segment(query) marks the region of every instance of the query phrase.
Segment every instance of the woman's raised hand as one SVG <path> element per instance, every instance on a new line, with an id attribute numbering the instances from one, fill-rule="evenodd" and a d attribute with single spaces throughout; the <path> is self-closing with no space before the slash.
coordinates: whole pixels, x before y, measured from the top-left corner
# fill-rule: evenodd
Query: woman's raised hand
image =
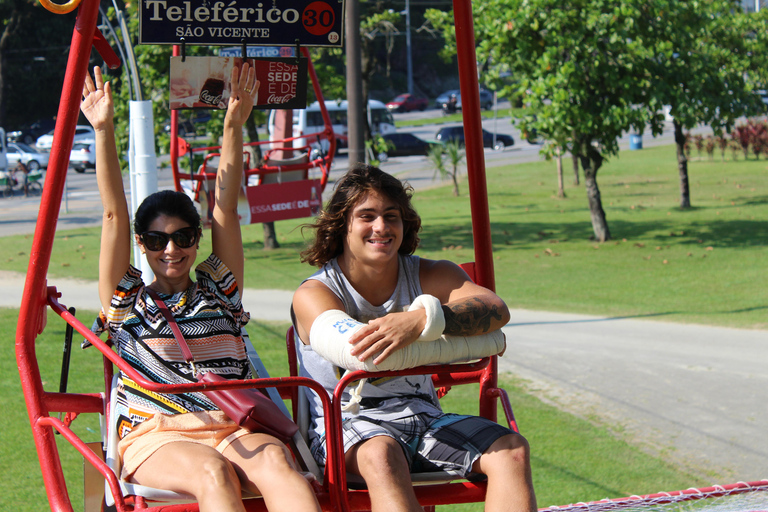
<path id="1" fill-rule="evenodd" d="M 83 99 L 81 103 L 81 110 L 95 130 L 101 130 L 108 124 L 112 124 L 114 115 L 114 111 L 111 87 L 110 82 L 104 83 L 100 67 L 94 67 L 94 80 L 87 74 L 83 90 Z"/>
<path id="2" fill-rule="evenodd" d="M 231 92 L 228 105 L 227 116 L 232 122 L 243 125 L 251 113 L 253 106 L 256 102 L 260 83 L 256 78 L 254 67 L 245 62 L 241 69 L 236 66 L 233 67 L 230 79 Z"/>

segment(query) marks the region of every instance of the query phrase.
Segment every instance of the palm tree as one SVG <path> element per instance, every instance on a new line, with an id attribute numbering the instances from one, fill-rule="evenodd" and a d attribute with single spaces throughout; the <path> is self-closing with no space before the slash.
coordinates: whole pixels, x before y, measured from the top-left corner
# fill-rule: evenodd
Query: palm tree
<path id="1" fill-rule="evenodd" d="M 458 142 L 453 140 L 443 145 L 436 145 L 431 148 L 427 156 L 438 174 L 444 179 L 447 177 L 451 178 L 454 186 L 453 191 L 453 195 L 459 197 L 458 176 L 459 168 L 464 159 L 465 153 Z M 450 164 L 450 171 L 446 166 L 446 159 Z"/>

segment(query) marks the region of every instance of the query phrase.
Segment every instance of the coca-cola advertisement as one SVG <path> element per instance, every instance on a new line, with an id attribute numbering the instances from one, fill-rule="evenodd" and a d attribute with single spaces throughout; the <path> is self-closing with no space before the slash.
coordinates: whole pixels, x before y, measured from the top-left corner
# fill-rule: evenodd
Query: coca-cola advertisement
<path id="1" fill-rule="evenodd" d="M 231 90 L 229 79 L 233 66 L 242 64 L 243 59 L 239 57 L 171 57 L 170 76 L 170 109 L 226 109 Z M 306 58 L 290 58 L 249 58 L 248 61 L 255 69 L 260 85 L 255 107 L 261 109 L 306 109 L 307 69 Z"/>

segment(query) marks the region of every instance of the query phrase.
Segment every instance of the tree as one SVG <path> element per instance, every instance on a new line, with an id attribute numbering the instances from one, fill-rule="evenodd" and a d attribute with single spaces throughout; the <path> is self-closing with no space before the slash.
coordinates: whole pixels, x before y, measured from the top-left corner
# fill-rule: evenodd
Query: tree
<path id="1" fill-rule="evenodd" d="M 737 4 L 728 0 L 696 0 L 689 2 L 670 0 L 491 0 L 474 4 L 478 61 L 503 63 L 518 82 L 507 87 L 509 93 L 524 94 L 538 118 L 522 125 L 532 124 L 546 139 L 558 141 L 567 140 L 573 154 L 578 156 L 582 166 L 595 239 L 603 242 L 611 237 L 603 208 L 596 176 L 604 160 L 618 152 L 618 137 L 630 130 L 640 134 L 648 127 L 653 134 L 659 134 L 663 125 L 663 106 L 677 99 L 673 107 L 689 122 L 701 122 L 703 111 L 712 119 L 738 113 L 745 102 L 744 82 L 735 77 L 755 65 L 743 66 L 745 54 L 734 71 L 724 69 L 734 62 L 727 57 L 732 47 L 726 44 L 729 27 L 747 27 L 738 15 Z M 736 97 L 731 102 L 706 100 L 710 87 L 722 78 Z M 740 30 L 728 37 L 744 38 L 748 31 Z M 696 89 L 689 95 L 690 83 L 699 80 Z M 487 71 L 492 76 L 502 66 L 493 66 Z M 707 59 L 712 67 L 702 67 Z M 687 118 L 683 105 L 689 105 Z M 763 35 L 749 34 L 759 40 Z M 450 33 L 443 26 L 444 37 Z"/>
<path id="2" fill-rule="evenodd" d="M 605 241 L 611 238 L 597 180 L 598 172 L 604 160 L 618 152 L 618 138 L 630 129 L 640 134 L 648 125 L 653 133 L 661 133 L 663 118 L 654 114 L 662 108 L 653 94 L 652 67 L 656 41 L 667 37 L 666 33 L 658 31 L 657 23 L 673 10 L 673 0 L 594 0 L 568 0 L 564 2 L 549 0 L 500 0 L 484 4 L 478 8 L 479 53 L 485 58 L 507 63 L 519 82 L 515 87 L 518 93 L 529 92 L 527 98 L 538 117 L 531 122 L 545 138 L 557 141 L 568 140 L 572 152 L 578 156 L 582 167 L 595 240 Z"/>
<path id="3" fill-rule="evenodd" d="M 0 126 L 10 130 L 43 118 L 52 119 L 57 113 L 72 32 L 76 13 L 59 15 L 48 12 L 36 0 L 0 0 Z"/>
<path id="4" fill-rule="evenodd" d="M 562 158 L 562 148 L 558 146 L 553 146 L 547 150 L 547 157 L 548 159 L 552 157 L 556 158 L 556 166 L 557 180 L 558 186 L 557 197 L 562 199 L 567 197 L 564 188 L 564 180 Z"/>
<path id="5" fill-rule="evenodd" d="M 671 106 L 677 157 L 677 164 L 680 187 L 680 208 L 691 208 L 690 191 L 684 130 L 689 130 L 700 124 L 708 124 L 718 136 L 730 130 L 739 117 L 760 113 L 765 108 L 755 92 L 764 75 L 766 42 L 764 23 L 765 16 L 748 15 L 741 10 L 739 2 L 732 0 L 708 0 L 693 2 L 681 2 L 660 21 L 659 27 L 666 35 L 666 41 L 656 41 L 653 80 L 653 91 L 658 103 Z"/>
<path id="6" fill-rule="evenodd" d="M 366 140 L 366 155 L 369 163 L 374 166 L 380 166 L 382 160 L 386 160 L 388 157 L 387 153 L 394 150 L 396 146 L 392 141 L 385 139 L 380 133 L 372 136 L 370 140 Z"/>
<path id="7" fill-rule="evenodd" d="M 458 141 L 452 140 L 443 145 L 433 145 L 427 154 L 428 160 L 435 170 L 435 174 L 439 174 L 442 179 L 450 177 L 453 184 L 453 195 L 458 198 L 459 194 L 458 177 L 459 168 L 463 161 L 465 154 Z M 446 161 L 450 164 L 450 168 L 446 166 Z"/>

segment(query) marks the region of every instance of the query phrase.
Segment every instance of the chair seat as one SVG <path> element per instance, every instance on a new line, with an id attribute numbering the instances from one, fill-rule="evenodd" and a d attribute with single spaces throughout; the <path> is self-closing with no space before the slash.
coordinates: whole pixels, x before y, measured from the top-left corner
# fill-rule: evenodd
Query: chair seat
<path id="1" fill-rule="evenodd" d="M 459 480 L 465 480 L 461 473 L 454 471 L 436 471 L 430 472 L 411 473 L 411 481 L 414 486 L 437 484 L 443 484 L 453 482 Z M 347 487 L 356 490 L 366 489 L 367 487 L 362 477 L 358 475 L 347 473 Z"/>

